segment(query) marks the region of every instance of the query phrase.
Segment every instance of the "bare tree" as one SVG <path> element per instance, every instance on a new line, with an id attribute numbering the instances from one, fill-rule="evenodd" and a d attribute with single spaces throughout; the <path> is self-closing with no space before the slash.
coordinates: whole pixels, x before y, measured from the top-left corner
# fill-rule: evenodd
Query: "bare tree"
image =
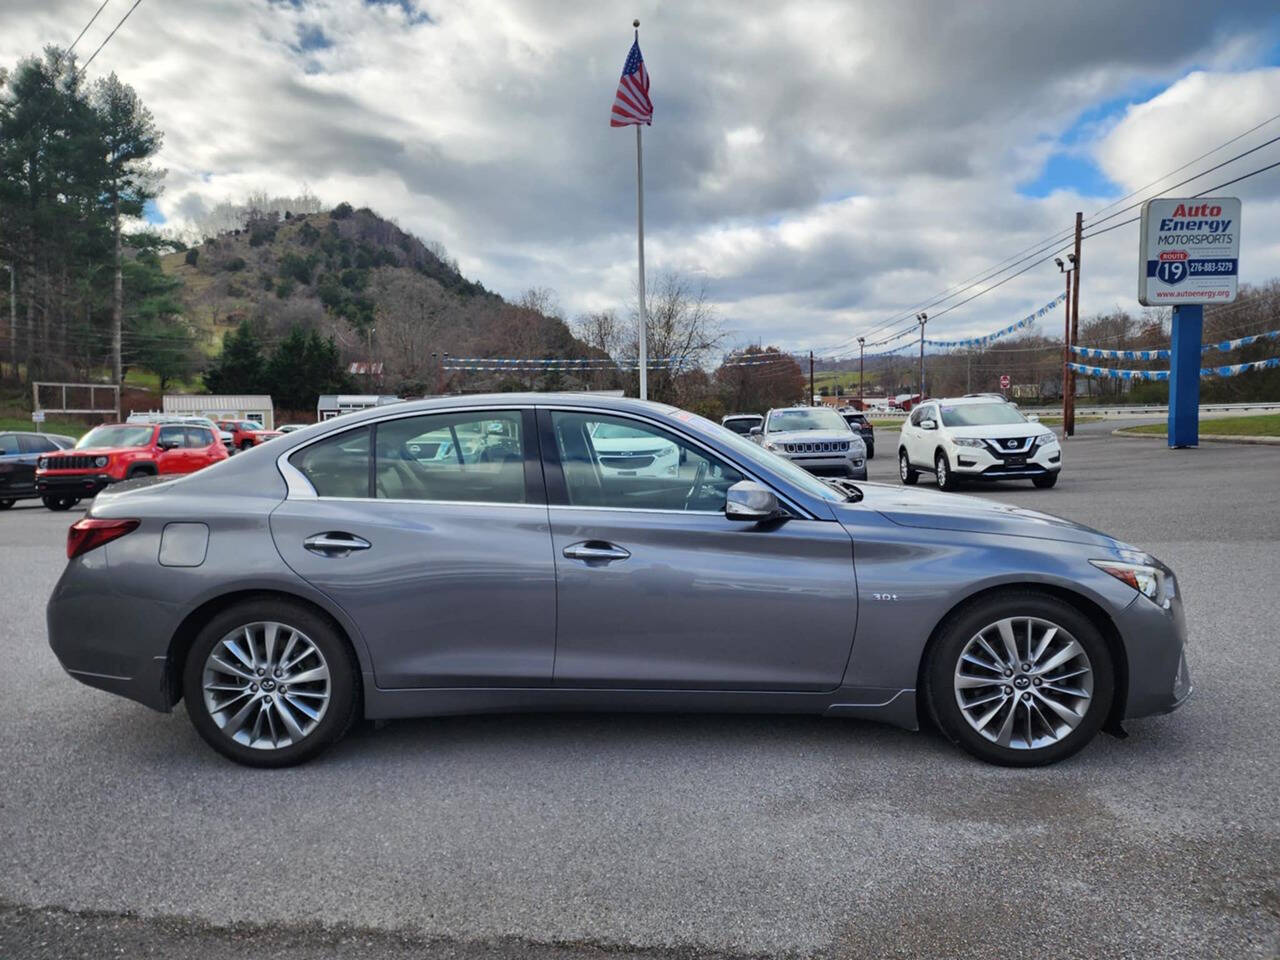
<path id="1" fill-rule="evenodd" d="M 648 357 L 664 362 L 650 371 L 649 384 L 650 398 L 680 405 L 689 403 L 696 399 L 680 388 L 680 381 L 675 372 L 702 366 L 724 341 L 725 333 L 718 314 L 708 301 L 705 281 L 695 281 L 677 272 L 663 272 L 647 291 L 646 300 Z M 631 327 L 622 351 L 624 358 L 635 361 L 639 352 L 639 310 L 632 308 Z"/>

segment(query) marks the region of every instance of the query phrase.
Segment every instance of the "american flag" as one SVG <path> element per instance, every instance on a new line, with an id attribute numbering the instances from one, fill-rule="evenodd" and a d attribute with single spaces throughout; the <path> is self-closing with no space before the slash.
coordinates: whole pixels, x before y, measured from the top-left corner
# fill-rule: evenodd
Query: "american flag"
<path id="1" fill-rule="evenodd" d="M 651 126 L 653 107 L 649 94 L 649 76 L 642 57 L 637 38 L 633 43 L 626 60 L 615 96 L 610 122 L 612 127 L 643 124 Z"/>

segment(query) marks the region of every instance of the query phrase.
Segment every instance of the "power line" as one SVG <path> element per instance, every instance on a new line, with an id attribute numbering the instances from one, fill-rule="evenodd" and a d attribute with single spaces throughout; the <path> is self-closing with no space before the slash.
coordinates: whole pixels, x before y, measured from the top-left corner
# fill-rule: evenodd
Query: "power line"
<path id="1" fill-rule="evenodd" d="M 142 0 L 136 0 L 133 4 L 107 36 L 99 45 L 85 62 L 80 69 L 82 73 L 87 70 L 88 66 L 98 54 L 114 36 L 119 29 L 139 5 Z"/>
<path id="2" fill-rule="evenodd" d="M 111 0 L 103 0 L 103 1 L 72 43 L 59 57 L 58 66 L 61 66 L 61 60 L 70 54 L 110 1 Z"/>

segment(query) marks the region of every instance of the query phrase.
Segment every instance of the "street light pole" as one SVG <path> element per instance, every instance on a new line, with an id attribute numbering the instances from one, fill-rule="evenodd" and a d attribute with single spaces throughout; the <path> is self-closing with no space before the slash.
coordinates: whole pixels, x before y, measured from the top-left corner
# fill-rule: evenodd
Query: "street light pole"
<path id="1" fill-rule="evenodd" d="M 809 373 L 810 399 L 809 406 L 816 405 L 814 389 L 814 358 L 813 351 L 809 350 Z"/>
<path id="2" fill-rule="evenodd" d="M 1073 268 L 1071 307 L 1070 342 L 1074 344 L 1078 336 L 1078 304 L 1079 300 L 1083 217 L 1082 212 L 1077 212 L 1075 225 L 1074 252 L 1067 257 Z M 1067 436 L 1074 436 L 1075 416 L 1075 380 L 1074 373 L 1070 374 L 1070 395 L 1067 403 L 1064 421 Z"/>
<path id="3" fill-rule="evenodd" d="M 918 313 L 917 318 L 920 325 L 920 335 L 919 368 L 918 374 L 919 386 L 919 402 L 923 402 L 925 397 L 924 366 L 924 352 L 925 328 L 928 318 L 927 313 Z"/>
<path id="4" fill-rule="evenodd" d="M 10 337 L 10 352 L 14 378 L 18 380 L 17 339 L 16 298 L 16 273 L 12 264 L 3 264 L 4 268 L 9 272 Z"/>
<path id="5" fill-rule="evenodd" d="M 1070 436 L 1068 417 L 1068 399 L 1072 384 L 1071 372 L 1068 365 L 1071 361 L 1071 299 L 1073 267 L 1067 267 L 1060 258 L 1055 257 L 1054 262 L 1065 277 L 1064 328 L 1063 365 L 1062 372 L 1063 412 L 1062 435 L 1064 440 Z"/>
<path id="6" fill-rule="evenodd" d="M 865 337 L 858 337 L 860 353 L 859 366 L 859 408 L 865 411 L 864 390 L 864 361 Z"/>

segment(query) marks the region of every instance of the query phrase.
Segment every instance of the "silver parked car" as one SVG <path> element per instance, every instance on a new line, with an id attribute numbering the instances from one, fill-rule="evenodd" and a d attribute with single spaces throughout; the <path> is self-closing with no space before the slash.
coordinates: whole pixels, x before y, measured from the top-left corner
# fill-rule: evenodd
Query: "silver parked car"
<path id="1" fill-rule="evenodd" d="M 751 431 L 764 448 L 789 459 L 815 474 L 832 474 L 859 480 L 867 480 L 867 450 L 861 434 L 853 429 L 839 413 L 827 407 L 801 407 L 770 409 L 762 429 Z"/>
<path id="2" fill-rule="evenodd" d="M 1190 694 L 1180 596 L 1173 573 L 1155 558 L 1099 532 L 1033 511 L 894 486 L 819 480 L 790 461 L 691 413 L 652 403 L 605 397 L 507 394 L 427 400 L 360 412 L 286 436 L 189 476 L 149 478 L 110 487 L 69 531 L 67 566 L 47 606 L 51 648 L 74 678 L 166 712 L 182 699 L 197 730 L 216 750 L 241 763 L 274 767 L 303 761 L 339 739 L 356 719 L 547 709 L 796 712 L 879 720 L 914 730 L 925 713 L 971 754 L 999 764 L 1034 765 L 1060 760 L 1124 720 L 1173 710 Z M 603 469 L 594 442 L 605 424 L 678 448 L 679 468 L 672 475 Z M 447 458 L 421 437 L 451 436 Z"/>

